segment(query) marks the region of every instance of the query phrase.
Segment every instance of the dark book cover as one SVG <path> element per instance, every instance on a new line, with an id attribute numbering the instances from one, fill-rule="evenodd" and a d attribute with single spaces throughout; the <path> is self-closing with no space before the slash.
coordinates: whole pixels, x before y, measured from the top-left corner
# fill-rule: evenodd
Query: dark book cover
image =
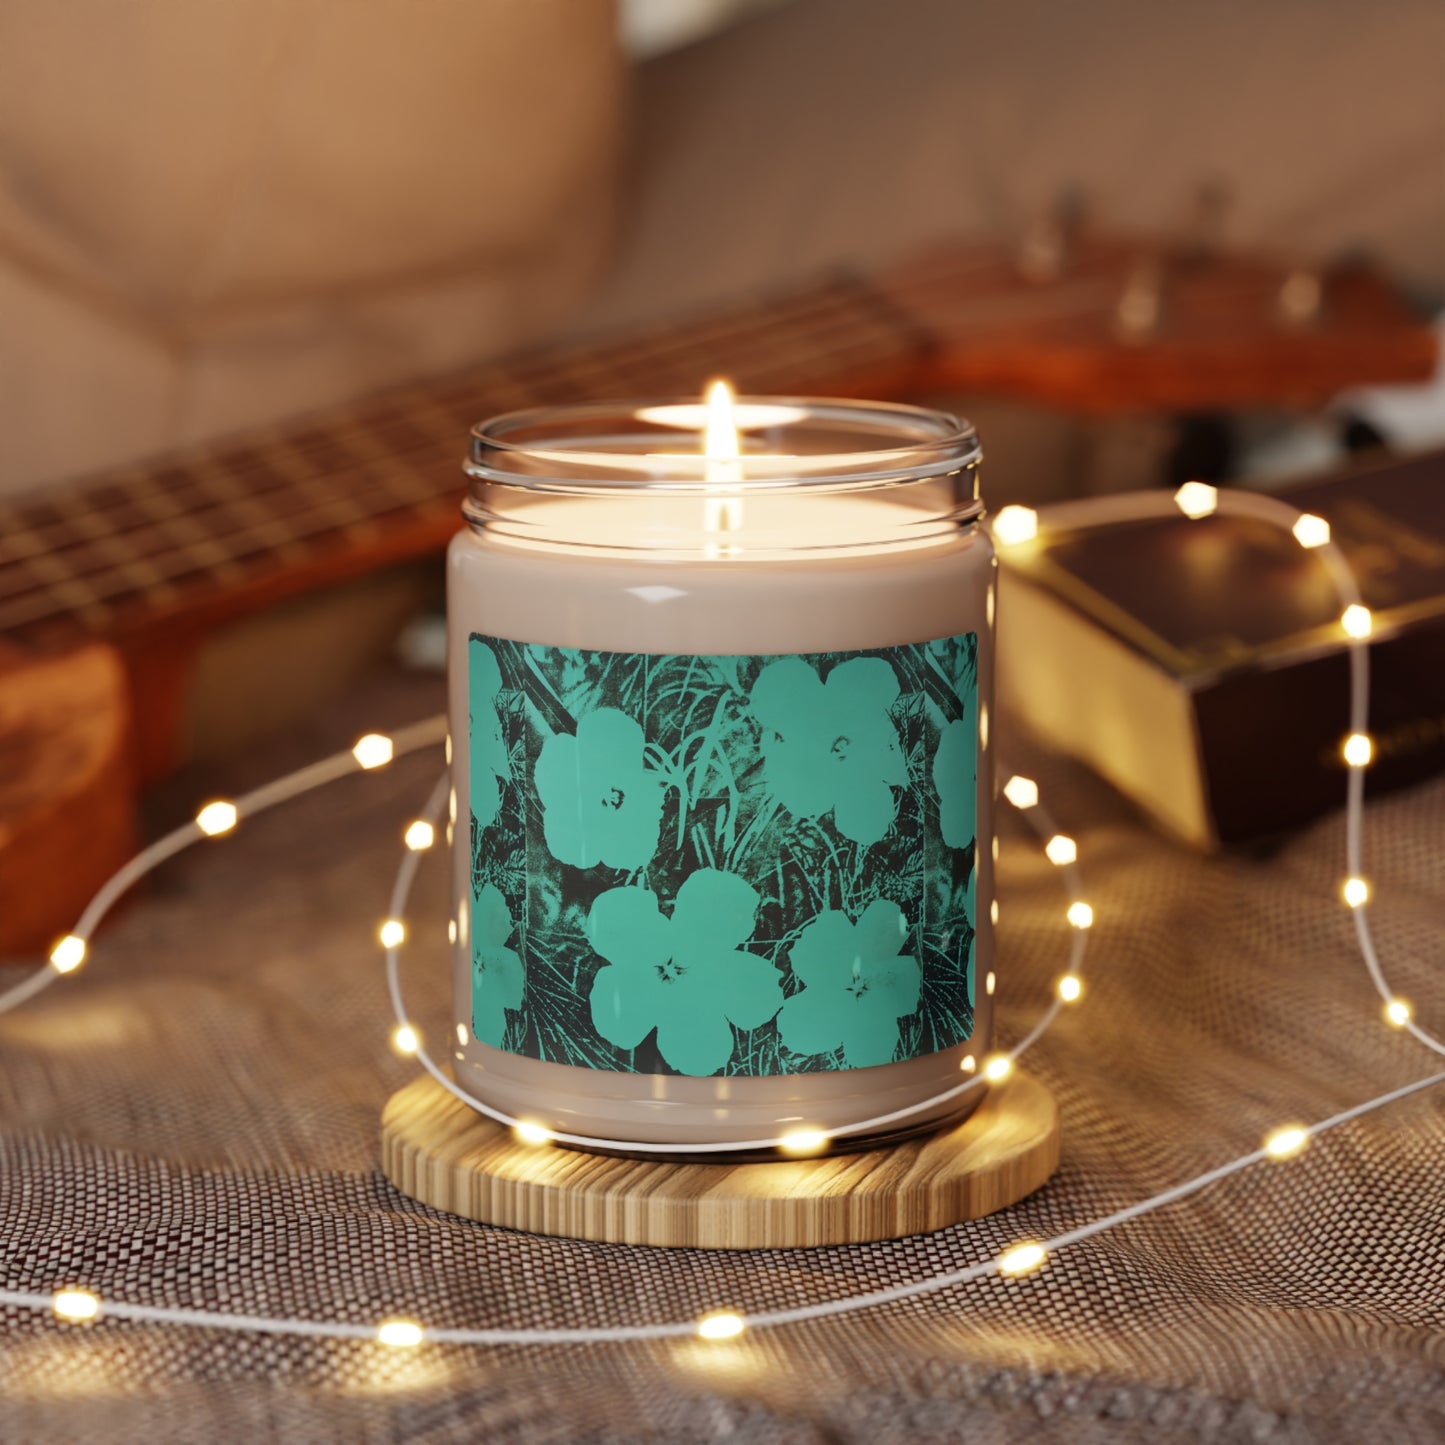
<path id="1" fill-rule="evenodd" d="M 1348 722 L 1348 661 L 1338 596 L 1319 557 L 1268 523 L 1220 514 L 1193 521 L 1180 517 L 1043 536 L 1037 545 L 1007 559 L 1012 572 L 1055 597 L 1173 680 L 1192 698 L 1200 770 L 1216 842 L 1240 842 L 1298 825 L 1343 803 L 1346 770 L 1339 750 Z M 1368 784 L 1372 791 L 1404 785 L 1445 767 L 1445 452 L 1433 452 L 1295 486 L 1278 494 L 1300 510 L 1323 516 L 1349 560 L 1375 624 L 1370 647 L 1370 730 L 1377 746 Z"/>

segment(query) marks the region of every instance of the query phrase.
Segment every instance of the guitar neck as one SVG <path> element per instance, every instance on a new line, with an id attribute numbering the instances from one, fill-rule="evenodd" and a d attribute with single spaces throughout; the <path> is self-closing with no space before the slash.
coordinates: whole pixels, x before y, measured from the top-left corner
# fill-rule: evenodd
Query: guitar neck
<path id="1" fill-rule="evenodd" d="M 745 390 L 836 394 L 897 393 L 916 380 L 930 340 L 882 291 L 859 279 L 841 277 L 804 292 L 618 340 L 546 348 L 429 382 L 411 385 L 232 441 L 222 440 L 154 462 L 51 489 L 33 500 L 0 505 L 0 632 L 43 644 L 68 640 L 78 632 L 119 638 L 182 614 L 197 625 L 327 582 L 438 549 L 458 525 L 462 456 L 470 427 L 486 416 L 518 408 L 608 396 L 692 395 L 714 374 L 727 374 Z"/>

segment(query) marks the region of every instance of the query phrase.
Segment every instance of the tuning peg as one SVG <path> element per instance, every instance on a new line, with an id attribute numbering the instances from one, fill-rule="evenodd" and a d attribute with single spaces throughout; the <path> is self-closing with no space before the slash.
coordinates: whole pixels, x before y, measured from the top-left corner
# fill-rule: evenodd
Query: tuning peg
<path id="1" fill-rule="evenodd" d="M 1319 271 L 1308 268 L 1297 268 L 1288 275 L 1280 286 L 1276 300 L 1277 309 L 1282 320 L 1290 326 L 1301 327 L 1310 325 L 1319 319 L 1323 303 L 1323 284 Z"/>
<path id="2" fill-rule="evenodd" d="M 1130 271 L 1115 310 L 1115 323 L 1118 334 L 1126 340 L 1141 341 L 1155 334 L 1161 323 L 1164 285 L 1163 265 L 1157 257 L 1147 257 L 1137 262 Z"/>

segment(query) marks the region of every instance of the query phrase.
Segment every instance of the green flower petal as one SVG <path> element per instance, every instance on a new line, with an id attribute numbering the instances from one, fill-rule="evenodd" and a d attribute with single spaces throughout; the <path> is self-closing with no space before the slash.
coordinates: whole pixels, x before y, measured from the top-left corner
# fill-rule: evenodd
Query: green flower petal
<path id="1" fill-rule="evenodd" d="M 496 708 L 496 698 L 501 686 L 501 672 L 493 651 L 477 638 L 470 638 L 468 652 L 468 667 L 470 808 L 480 827 L 487 827 L 496 819 L 501 795 L 495 780 L 508 774 L 508 757 Z"/>
<path id="2" fill-rule="evenodd" d="M 661 915 L 655 893 L 639 887 L 610 889 L 598 896 L 593 903 L 586 924 L 587 936 L 595 952 L 611 963 L 625 965 L 630 972 L 659 968 L 672 956 L 671 929 L 668 921 Z"/>
<path id="3" fill-rule="evenodd" d="M 727 1064 L 735 1048 L 735 1036 L 725 1017 L 721 1013 L 695 1011 L 673 1004 L 658 1022 L 657 1046 L 664 1060 L 677 1072 L 690 1076 L 705 1077 L 716 1073 Z"/>
<path id="4" fill-rule="evenodd" d="M 899 1042 L 899 1029 L 896 1016 L 891 1017 L 869 1004 L 871 993 L 857 1000 L 847 995 L 849 1006 L 841 1023 L 844 1058 L 849 1068 L 871 1067 L 892 1062 Z"/>
<path id="5" fill-rule="evenodd" d="M 792 974 L 806 985 L 834 985 L 840 988 L 850 980 L 858 953 L 853 926 L 845 914 L 835 910 L 828 910 L 818 914 L 812 923 L 807 926 L 789 951 L 789 962 Z"/>
<path id="6" fill-rule="evenodd" d="M 766 665 L 755 680 L 749 695 L 753 712 L 764 726 L 785 735 L 800 733 L 820 733 L 828 728 L 828 703 L 824 694 L 824 687 L 813 668 L 797 657 L 789 657 Z"/>
<path id="7" fill-rule="evenodd" d="M 890 1014 L 897 1020 L 916 1012 L 921 994 L 921 970 L 916 958 L 910 955 L 900 955 L 883 962 L 873 962 L 866 966 L 865 973 L 868 983 L 868 991 L 864 998 L 874 1000 L 874 1008 L 883 1014 Z"/>
<path id="8" fill-rule="evenodd" d="M 484 947 L 496 947 L 504 944 L 516 927 L 504 895 L 495 885 L 486 884 L 480 893 L 473 896 L 470 913 L 470 941 L 474 953 Z"/>
<path id="9" fill-rule="evenodd" d="M 976 700 L 971 694 L 965 720 L 950 722 L 942 733 L 933 766 L 933 780 L 939 796 L 941 830 L 945 845 L 954 848 L 966 847 L 976 836 L 976 739 L 977 735 Z"/>
<path id="10" fill-rule="evenodd" d="M 795 741 L 791 739 L 768 736 L 763 741 L 766 783 L 779 802 L 795 817 L 810 818 L 826 813 L 833 807 L 837 784 L 836 762 L 827 745 L 811 738 Z"/>
<path id="11" fill-rule="evenodd" d="M 898 953 L 908 937 L 907 923 L 899 905 L 891 900 L 879 898 L 870 903 L 859 918 L 855 930 L 856 946 L 866 962 L 889 959 Z"/>
<path id="12" fill-rule="evenodd" d="M 831 669 L 825 686 L 830 708 L 844 707 L 851 711 L 885 713 L 898 698 L 900 689 L 896 673 L 886 660 L 876 657 L 851 658 Z"/>
<path id="13" fill-rule="evenodd" d="M 643 766 L 644 735 L 638 723 L 616 709 L 601 708 L 580 720 L 576 735 L 558 734 L 545 741 L 534 771 L 534 783 L 543 807 L 544 834 L 549 850 L 560 862 L 591 869 L 600 862 L 630 871 L 643 867 L 656 852 L 663 802 L 662 779 Z"/>
<path id="14" fill-rule="evenodd" d="M 780 973 L 770 962 L 755 955 L 714 946 L 678 955 L 688 969 L 683 980 L 688 1004 L 700 1014 L 710 1012 L 725 1016 L 740 1028 L 757 1028 L 773 1017 L 783 1003 Z"/>
<path id="15" fill-rule="evenodd" d="M 617 1047 L 630 1050 L 636 1048 L 656 1026 L 660 991 L 667 986 L 656 983 L 657 973 L 621 965 L 609 965 L 600 969 L 594 977 L 589 996 L 591 1016 L 594 1028 L 601 1037 Z"/>
<path id="16" fill-rule="evenodd" d="M 713 869 L 698 869 L 686 879 L 677 891 L 672 918 L 673 956 L 681 958 L 694 949 L 711 949 L 721 945 L 728 951 L 746 941 L 753 935 L 760 898 L 755 889 L 736 875 Z"/>
<path id="17" fill-rule="evenodd" d="M 519 1009 L 522 1005 L 524 982 L 524 974 L 520 958 L 514 950 L 499 948 L 488 948 L 475 955 L 473 972 L 474 992 L 485 992 L 490 1003 L 503 1008 Z"/>
<path id="18" fill-rule="evenodd" d="M 866 846 L 879 842 L 886 834 L 896 818 L 897 801 L 892 789 L 876 775 L 871 779 L 855 781 L 838 795 L 834 811 L 834 820 L 840 834 Z"/>
<path id="19" fill-rule="evenodd" d="M 777 1028 L 780 1039 L 790 1052 L 806 1057 L 833 1052 L 840 1046 L 843 1036 L 843 1022 L 834 998 L 828 996 L 829 991 L 808 988 L 788 999 L 777 1016 Z"/>

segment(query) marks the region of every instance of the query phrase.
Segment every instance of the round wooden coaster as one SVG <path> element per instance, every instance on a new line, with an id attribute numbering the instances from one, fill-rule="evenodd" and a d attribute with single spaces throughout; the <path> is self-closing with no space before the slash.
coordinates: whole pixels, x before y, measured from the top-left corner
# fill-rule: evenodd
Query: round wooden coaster
<path id="1" fill-rule="evenodd" d="M 1053 1097 L 1039 1081 L 1016 1071 L 1005 1084 L 994 1086 L 972 1116 L 951 1128 L 866 1152 L 749 1163 L 681 1163 L 618 1158 L 551 1146 L 522 1145 L 509 1131 L 458 1101 L 429 1077 L 422 1077 L 390 1098 L 382 1117 L 382 1162 L 385 1175 L 401 1191 L 421 1202 L 476 1221 L 554 1236 L 654 1246 L 739 1249 L 819 1246 L 874 1241 L 927 1232 L 1002 1209 L 1037 1189 L 1052 1175 L 1059 1162 L 1059 1119 Z"/>

